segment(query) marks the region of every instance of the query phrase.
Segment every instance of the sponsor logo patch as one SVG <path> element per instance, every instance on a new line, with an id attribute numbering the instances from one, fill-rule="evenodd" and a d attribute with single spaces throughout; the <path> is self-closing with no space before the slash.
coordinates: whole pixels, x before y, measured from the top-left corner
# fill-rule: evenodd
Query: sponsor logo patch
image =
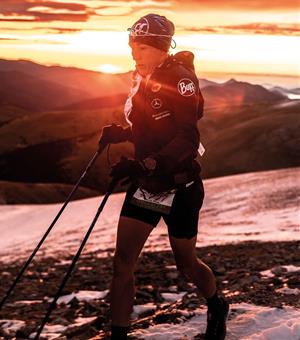
<path id="1" fill-rule="evenodd" d="M 147 35 L 149 30 L 149 23 L 147 19 L 146 18 L 142 18 L 136 25 L 131 28 L 131 32 L 129 33 L 133 36 L 136 36 Z"/>
<path id="2" fill-rule="evenodd" d="M 191 96 L 195 94 L 195 85 L 192 80 L 191 80 L 187 78 L 184 78 L 179 81 L 177 86 L 178 90 L 179 93 L 183 96 Z"/>
<path id="3" fill-rule="evenodd" d="M 161 89 L 161 84 L 157 83 L 156 83 L 154 84 L 153 84 L 151 88 L 152 92 L 156 93 L 157 92 Z"/>
<path id="4" fill-rule="evenodd" d="M 161 112 L 160 112 L 152 115 L 152 116 L 155 120 L 159 120 L 163 118 L 167 117 L 171 115 L 170 111 L 166 110 Z"/>
<path id="5" fill-rule="evenodd" d="M 157 98 L 155 98 L 151 101 L 151 105 L 153 109 L 160 109 L 162 107 L 162 103 L 161 99 Z"/>

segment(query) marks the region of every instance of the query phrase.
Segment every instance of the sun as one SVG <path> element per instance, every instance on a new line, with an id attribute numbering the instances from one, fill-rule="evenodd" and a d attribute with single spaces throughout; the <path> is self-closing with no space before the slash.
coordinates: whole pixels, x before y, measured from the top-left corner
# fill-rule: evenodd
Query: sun
<path id="1" fill-rule="evenodd" d="M 115 65 L 109 64 L 103 64 L 97 67 L 98 72 L 99 71 L 105 73 L 117 73 L 121 72 L 121 68 Z"/>

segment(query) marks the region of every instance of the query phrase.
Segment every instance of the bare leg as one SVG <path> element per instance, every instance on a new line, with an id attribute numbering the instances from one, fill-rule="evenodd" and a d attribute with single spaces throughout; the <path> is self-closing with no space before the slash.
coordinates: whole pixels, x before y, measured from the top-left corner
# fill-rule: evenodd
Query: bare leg
<path id="1" fill-rule="evenodd" d="M 214 275 L 211 270 L 204 262 L 197 258 L 195 244 L 196 246 L 196 236 L 191 239 L 179 239 L 169 236 L 171 245 L 174 255 L 176 263 L 178 269 L 182 274 L 186 276 L 196 285 L 198 289 L 200 294 L 206 298 L 210 298 L 215 294 L 216 290 L 216 286 L 215 279 Z"/>
<path id="2" fill-rule="evenodd" d="M 216 287 L 215 278 L 210 268 L 196 256 L 196 250 L 195 246 L 196 242 L 196 236 L 191 239 L 177 239 L 171 236 L 170 237 L 170 241 L 175 258 L 177 266 L 181 273 L 191 279 L 191 280 L 197 287 L 201 295 L 205 297 L 208 306 L 207 317 L 207 325 L 204 338 L 207 340 L 224 340 L 226 335 L 226 321 L 229 310 L 229 304 L 224 298 L 220 297 L 216 294 Z"/>
<path id="3" fill-rule="evenodd" d="M 134 269 L 136 262 L 145 242 L 152 231 L 153 227 L 140 221 L 133 219 L 121 216 L 119 222 L 117 236 L 116 251 L 115 251 L 113 267 L 113 277 L 111 285 L 111 311 L 112 325 L 117 326 L 128 326 L 130 322 L 130 317 L 134 300 L 135 291 L 134 284 Z"/>

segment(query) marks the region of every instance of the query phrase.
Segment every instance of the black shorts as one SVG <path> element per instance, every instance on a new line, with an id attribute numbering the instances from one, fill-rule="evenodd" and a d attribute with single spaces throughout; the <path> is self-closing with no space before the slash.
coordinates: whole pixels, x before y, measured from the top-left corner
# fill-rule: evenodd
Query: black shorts
<path id="1" fill-rule="evenodd" d="M 203 184 L 201 179 L 197 179 L 194 183 L 187 187 L 178 189 L 175 195 L 170 213 L 168 215 L 141 207 L 135 205 L 130 202 L 131 199 L 137 189 L 136 185 L 128 188 L 121 212 L 121 216 L 133 218 L 156 227 L 162 216 L 168 228 L 169 235 L 170 235 L 176 238 L 184 238 L 189 239 L 197 235 L 198 229 L 199 212 L 202 206 L 204 195 L 204 191 Z"/>

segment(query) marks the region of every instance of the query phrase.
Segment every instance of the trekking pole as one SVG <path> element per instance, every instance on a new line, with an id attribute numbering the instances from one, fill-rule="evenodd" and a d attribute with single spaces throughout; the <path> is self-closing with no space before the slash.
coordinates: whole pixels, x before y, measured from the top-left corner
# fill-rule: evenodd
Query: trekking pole
<path id="1" fill-rule="evenodd" d="M 43 329 L 56 305 L 56 303 L 62 292 L 74 268 L 76 263 L 79 258 L 82 251 L 98 219 L 98 218 L 104 207 L 108 198 L 112 192 L 117 182 L 116 180 L 112 180 L 106 193 L 102 201 L 92 222 L 79 248 L 76 254 L 73 258 L 72 262 L 67 272 L 64 277 L 58 290 L 49 308 L 35 336 L 34 340 L 38 340 Z"/>
<path id="2" fill-rule="evenodd" d="M 39 249 L 45 240 L 52 229 L 64 210 L 67 205 L 78 188 L 80 184 L 86 175 L 87 173 L 94 163 L 99 155 L 100 155 L 105 148 L 107 144 L 105 143 L 100 143 L 98 149 L 95 153 L 92 158 L 89 162 L 86 168 L 79 179 L 75 185 L 61 208 L 44 235 L 22 268 L 0 303 L 0 310 L 12 292 L 18 282 L 29 265 Z"/>

